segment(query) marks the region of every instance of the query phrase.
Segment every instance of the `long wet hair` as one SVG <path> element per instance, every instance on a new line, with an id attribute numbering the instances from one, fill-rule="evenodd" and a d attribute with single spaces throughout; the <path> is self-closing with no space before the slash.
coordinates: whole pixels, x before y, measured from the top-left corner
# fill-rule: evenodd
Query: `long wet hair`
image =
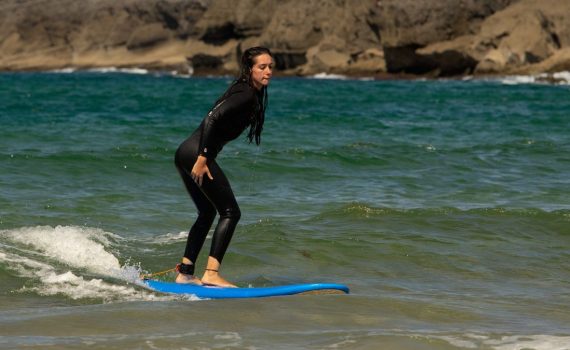
<path id="1" fill-rule="evenodd" d="M 265 86 L 258 92 L 254 87 L 251 78 L 252 69 L 255 63 L 255 58 L 260 55 L 267 54 L 273 57 L 269 49 L 262 47 L 253 47 L 246 50 L 242 55 L 240 63 L 240 72 L 238 77 L 233 81 L 231 85 L 221 97 L 214 103 L 216 107 L 231 94 L 231 87 L 239 83 L 246 83 L 256 91 L 257 103 L 254 107 L 254 111 L 250 118 L 250 128 L 247 137 L 250 143 L 254 140 L 259 146 L 265 117 L 265 112 L 268 100 L 267 87 Z"/>
<path id="2" fill-rule="evenodd" d="M 268 103 L 267 86 L 263 86 L 261 90 L 257 92 L 258 103 L 251 118 L 250 128 L 247 137 L 250 143 L 254 140 L 257 145 L 259 145 L 261 140 L 261 134 L 265 118 L 265 111 Z M 264 47 L 253 47 L 246 50 L 242 55 L 240 63 L 240 74 L 236 82 L 241 81 L 248 83 L 253 88 L 253 84 L 251 78 L 252 69 L 255 63 L 255 58 L 260 55 L 267 54 L 272 57 L 273 57 L 269 49 Z"/>

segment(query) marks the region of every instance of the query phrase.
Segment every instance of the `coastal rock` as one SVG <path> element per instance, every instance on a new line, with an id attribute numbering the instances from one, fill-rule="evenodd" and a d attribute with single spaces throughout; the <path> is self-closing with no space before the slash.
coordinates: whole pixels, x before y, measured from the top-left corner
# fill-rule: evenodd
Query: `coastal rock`
<path id="1" fill-rule="evenodd" d="M 570 71 L 570 47 L 559 50 L 544 61 L 534 64 L 522 67 L 518 69 L 511 70 L 511 74 L 531 74 L 535 75 L 543 73 L 550 73 L 563 72 Z"/>
<path id="2" fill-rule="evenodd" d="M 378 34 L 375 29 L 368 23 L 367 19 L 375 5 L 375 1 L 340 0 L 334 1 L 314 0 L 316 1 L 300 1 L 280 2 L 260 39 L 262 43 L 272 48 L 275 53 L 278 68 L 295 73 L 308 74 L 313 74 L 321 72 L 331 73 L 336 72 L 341 73 L 354 63 L 357 56 L 367 49 L 381 47 Z"/>
<path id="3" fill-rule="evenodd" d="M 437 77 L 471 74 L 523 74 L 542 70 L 551 71 L 570 66 L 567 50 L 570 46 L 570 0 L 425 0 L 184 0 L 4 0 L 0 11 L 0 70 L 45 70 L 67 68 L 79 69 L 109 66 L 172 70 L 185 74 L 234 74 L 238 68 L 238 59 L 247 47 L 261 45 L 270 47 L 274 55 L 277 74 L 310 75 L 321 73 L 361 76 L 416 75 Z"/>
<path id="4" fill-rule="evenodd" d="M 490 17 L 483 23 L 481 31 L 473 46 L 475 50 L 483 51 L 488 48 L 499 51 L 505 62 L 501 70 L 513 71 L 539 63 L 556 54 L 559 50 L 570 46 L 570 30 L 568 26 L 570 19 L 570 1 L 545 0 L 538 3 L 531 0 L 524 0 Z M 482 68 L 478 66 L 476 71 L 485 72 L 483 64 Z"/>
<path id="5" fill-rule="evenodd" d="M 151 23 L 151 24 L 139 26 L 133 31 L 126 42 L 126 46 L 127 50 L 131 50 L 142 49 L 154 46 L 167 41 L 171 36 L 171 31 L 166 28 L 160 23 Z"/>
<path id="6" fill-rule="evenodd" d="M 476 67 L 476 71 L 480 73 L 497 73 L 503 71 L 507 65 L 508 59 L 503 51 L 496 49 L 492 49 L 484 56 L 482 60 L 480 60 Z"/>
<path id="7" fill-rule="evenodd" d="M 239 45 L 239 41 L 232 39 L 220 45 L 209 44 L 197 39 L 192 39 L 187 41 L 187 45 L 182 49 L 186 54 L 187 60 L 190 64 L 192 73 L 198 75 L 231 75 L 238 71 L 237 57 L 237 53 Z"/>
<path id="8" fill-rule="evenodd" d="M 206 11 L 196 25 L 198 36 L 201 40 L 208 44 L 221 45 L 232 39 L 240 40 L 251 37 L 259 37 L 272 19 L 272 15 L 276 10 L 278 0 L 272 0 L 261 1 L 255 0 L 239 0 L 235 1 L 221 0 L 214 0 L 209 5 Z"/>
<path id="9" fill-rule="evenodd" d="M 369 48 L 357 54 L 356 56 L 347 68 L 347 73 L 351 75 L 363 75 L 376 74 L 386 72 L 386 66 L 385 62 L 384 53 L 382 49 L 376 48 Z"/>
<path id="10" fill-rule="evenodd" d="M 470 53 L 465 50 L 466 41 L 465 36 L 474 35 L 479 31 L 482 23 L 485 18 L 517 1 L 518 0 L 446 0 L 430 2 L 426 1 L 402 0 L 382 0 L 379 4 L 378 26 L 381 33 L 387 69 L 394 73 L 403 72 L 416 74 L 453 75 L 471 71 L 477 63 Z M 450 41 L 452 44 L 443 44 Z"/>
<path id="11" fill-rule="evenodd" d="M 428 1 L 404 0 L 381 0 L 377 2 L 378 9 L 377 24 L 382 34 L 382 40 L 384 47 L 393 48 L 411 46 L 423 47 L 433 43 L 449 40 L 464 35 L 477 33 L 484 19 L 497 12 L 520 0 L 450 0 Z"/>
<path id="12" fill-rule="evenodd" d="M 387 30 L 382 31 L 387 68 L 391 72 L 408 72 L 416 74 L 430 74 L 436 76 L 456 75 L 477 73 L 482 74 L 523 72 L 535 64 L 543 61 L 555 54 L 558 50 L 567 47 L 570 40 L 569 27 L 565 24 L 570 23 L 570 2 L 559 0 L 549 0 L 538 2 L 530 0 L 497 2 L 494 7 L 486 8 L 498 11 L 479 21 L 469 21 L 472 26 L 463 26 L 459 25 L 443 27 L 433 23 L 419 21 L 420 26 L 414 29 L 424 34 L 415 37 L 409 33 L 415 28 Z M 434 27 L 438 29 L 439 35 L 427 35 Z M 396 17 L 392 22 L 397 21 L 398 11 L 391 10 Z M 445 18 L 446 11 L 442 11 L 442 16 L 433 16 Z M 449 40 L 442 40 L 448 32 Z M 489 12 L 480 12 L 481 18 Z M 477 7 L 471 7 L 471 14 Z M 442 23 L 450 23 L 447 18 Z M 437 7 L 431 11 L 437 12 Z"/>
<path id="13" fill-rule="evenodd" d="M 155 1 L 133 0 L 116 1 L 112 0 L 57 0 L 29 1 L 7 0 L 3 2 L 0 17 L 0 68 L 4 70 L 43 70 L 67 68 L 83 68 L 107 66 L 141 66 L 168 67 L 187 64 L 184 52 L 178 51 L 187 38 L 195 34 L 194 25 L 205 11 L 207 3 L 203 1 L 165 0 Z"/>

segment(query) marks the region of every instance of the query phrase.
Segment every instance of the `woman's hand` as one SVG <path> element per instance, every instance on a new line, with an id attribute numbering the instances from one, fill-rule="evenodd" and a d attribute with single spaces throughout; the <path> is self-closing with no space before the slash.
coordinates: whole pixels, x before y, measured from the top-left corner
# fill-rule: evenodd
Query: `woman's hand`
<path id="1" fill-rule="evenodd" d="M 199 155 L 192 169 L 191 174 L 192 179 L 200 186 L 202 185 L 204 175 L 206 174 L 210 180 L 214 180 L 211 174 L 207 165 L 207 158 L 201 155 Z"/>

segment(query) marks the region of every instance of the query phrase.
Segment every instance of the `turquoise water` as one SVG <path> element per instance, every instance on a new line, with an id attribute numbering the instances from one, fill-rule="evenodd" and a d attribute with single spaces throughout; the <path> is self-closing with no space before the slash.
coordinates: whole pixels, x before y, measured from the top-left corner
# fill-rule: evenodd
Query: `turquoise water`
<path id="1" fill-rule="evenodd" d="M 261 148 L 246 143 L 245 136 L 226 146 L 218 160 L 233 184 L 243 215 L 224 262 L 223 276 L 244 287 L 311 282 L 334 282 L 349 285 L 352 294 L 216 301 L 154 294 L 135 285 L 139 273 L 169 269 L 180 259 L 195 212 L 172 163 L 175 148 L 194 128 L 229 83 L 230 78 L 184 79 L 165 75 L 28 73 L 0 75 L 0 348 L 179 349 L 183 348 L 320 349 L 570 349 L 570 87 L 538 84 L 505 84 L 500 81 L 377 81 L 276 78 L 271 84 L 269 108 Z M 204 254 L 197 265 L 203 268 Z"/>

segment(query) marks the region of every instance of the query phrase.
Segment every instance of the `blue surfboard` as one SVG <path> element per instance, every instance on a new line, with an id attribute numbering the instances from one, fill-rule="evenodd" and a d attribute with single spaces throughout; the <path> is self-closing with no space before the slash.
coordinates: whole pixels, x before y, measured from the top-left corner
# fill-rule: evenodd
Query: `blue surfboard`
<path id="1" fill-rule="evenodd" d="M 238 288 L 230 288 L 210 286 L 201 286 L 190 284 L 183 284 L 171 282 L 166 282 L 148 279 L 142 281 L 144 287 L 156 292 L 172 294 L 186 294 L 193 295 L 199 298 L 208 299 L 241 298 L 251 298 L 281 296 L 299 294 L 349 294 L 349 289 L 346 285 L 329 283 L 300 284 L 266 287 Z"/>

